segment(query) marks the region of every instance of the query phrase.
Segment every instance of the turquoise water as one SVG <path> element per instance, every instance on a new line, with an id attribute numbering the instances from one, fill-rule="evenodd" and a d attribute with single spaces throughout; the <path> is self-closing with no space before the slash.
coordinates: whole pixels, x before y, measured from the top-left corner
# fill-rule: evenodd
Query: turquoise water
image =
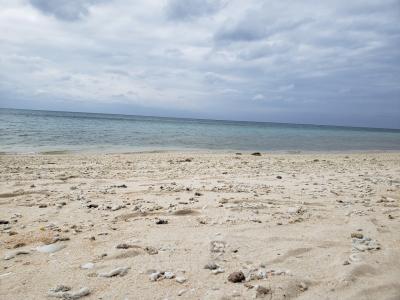
<path id="1" fill-rule="evenodd" d="M 192 149 L 260 151 L 341 151 L 374 150 L 400 150 L 400 130 L 306 125 L 271 123 L 244 122 L 152 117 L 106 114 L 0 109 L 0 152 L 15 152 L 19 153 L 53 151 L 89 151 L 112 152 L 126 151 Z"/>

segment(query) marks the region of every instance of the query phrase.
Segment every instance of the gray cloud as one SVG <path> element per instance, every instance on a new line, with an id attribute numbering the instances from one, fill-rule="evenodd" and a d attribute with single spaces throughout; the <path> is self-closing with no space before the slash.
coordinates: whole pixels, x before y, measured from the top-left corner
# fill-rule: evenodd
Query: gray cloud
<path id="1" fill-rule="evenodd" d="M 62 20 L 67 21 L 75 21 L 81 19 L 89 14 L 89 6 L 94 3 L 99 2 L 99 0 L 29 0 L 31 4 L 45 14 L 52 15 Z"/>
<path id="2" fill-rule="evenodd" d="M 167 4 L 165 8 L 166 12 L 168 18 L 174 20 L 186 20 L 207 15 L 214 14 L 223 7 L 225 2 L 221 0 L 184 0 L 186 1 L 178 0 L 168 0 Z"/>
<path id="3" fill-rule="evenodd" d="M 135 113 L 142 112 L 166 112 L 170 115 L 266 121 L 342 124 L 400 128 L 400 53 L 399 2 L 392 0 L 340 0 L 322 3 L 316 0 L 299 1 L 225 0 L 160 1 L 118 0 L 103 1 L 87 0 L 80 1 L 30 0 L 31 5 L 26 5 L 28 0 L 0 1 L 0 106 L 8 106 L 77 110 L 99 110 L 115 103 L 113 112 Z"/>

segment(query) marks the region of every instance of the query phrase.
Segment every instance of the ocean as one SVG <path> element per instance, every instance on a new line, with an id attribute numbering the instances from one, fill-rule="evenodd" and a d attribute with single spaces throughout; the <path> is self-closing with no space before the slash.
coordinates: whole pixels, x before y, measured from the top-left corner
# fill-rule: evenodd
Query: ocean
<path id="1" fill-rule="evenodd" d="M 0 153 L 30 153 L 68 151 L 123 152 L 175 150 L 216 150 L 249 151 L 360 151 L 381 151 L 400 150 L 400 130 L 346 127 L 253 122 L 210 120 L 179 118 L 136 116 L 111 114 L 43 111 L 31 110 L 0 109 Z"/>

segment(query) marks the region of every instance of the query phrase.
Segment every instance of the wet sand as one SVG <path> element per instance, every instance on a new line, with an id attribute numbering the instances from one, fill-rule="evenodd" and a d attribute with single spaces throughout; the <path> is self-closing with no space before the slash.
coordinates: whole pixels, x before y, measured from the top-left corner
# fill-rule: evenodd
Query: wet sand
<path id="1" fill-rule="evenodd" d="M 167 152 L 163 153 L 27 155 L 0 155 L 0 299 L 46 299 L 50 297 L 84 299 L 251 299 L 255 298 L 278 299 L 400 299 L 400 153 L 275 154 L 263 153 L 259 156 L 243 153 Z"/>

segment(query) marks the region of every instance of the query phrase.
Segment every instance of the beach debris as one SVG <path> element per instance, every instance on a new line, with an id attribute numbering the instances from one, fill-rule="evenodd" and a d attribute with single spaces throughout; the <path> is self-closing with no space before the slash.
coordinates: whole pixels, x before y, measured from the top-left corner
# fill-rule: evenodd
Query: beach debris
<path id="1" fill-rule="evenodd" d="M 9 253 L 4 256 L 4 260 L 9 260 L 13 258 L 14 258 L 19 255 L 23 255 L 30 254 L 30 252 L 29 251 L 19 250 L 17 251 L 16 251 Z"/>
<path id="2" fill-rule="evenodd" d="M 163 275 L 165 279 L 171 279 L 175 278 L 175 274 L 172 272 L 167 271 L 166 273 L 165 271 Z"/>
<path id="3" fill-rule="evenodd" d="M 147 246 L 143 249 L 150 255 L 154 255 L 158 254 L 158 250 L 156 248 L 149 246 Z"/>
<path id="4" fill-rule="evenodd" d="M 71 287 L 62 285 L 59 285 L 54 288 L 51 288 L 48 292 L 48 296 L 51 297 L 57 298 L 66 299 L 70 300 L 77 299 L 84 297 L 90 294 L 90 289 L 86 287 L 84 287 L 76 291 L 75 292 L 71 291 Z"/>
<path id="5" fill-rule="evenodd" d="M 38 252 L 45 253 L 54 253 L 63 249 L 67 246 L 66 245 L 60 244 L 51 244 L 49 245 L 45 245 L 36 247 L 36 249 Z"/>
<path id="6" fill-rule="evenodd" d="M 100 277 L 104 277 L 108 278 L 118 276 L 122 277 L 123 276 L 127 274 L 130 267 L 119 267 L 107 272 L 103 272 L 98 275 Z"/>
<path id="7" fill-rule="evenodd" d="M 219 267 L 216 269 L 211 271 L 212 273 L 212 274 L 216 275 L 222 273 L 226 272 L 225 271 L 223 268 Z"/>
<path id="8" fill-rule="evenodd" d="M 155 224 L 159 225 L 164 224 L 168 224 L 168 220 L 162 219 L 157 219 L 155 222 Z"/>
<path id="9" fill-rule="evenodd" d="M 245 280 L 245 276 L 242 271 L 238 271 L 231 273 L 228 277 L 228 281 L 235 283 L 237 283 L 241 282 Z"/>
<path id="10" fill-rule="evenodd" d="M 95 265 L 94 264 L 94 263 L 89 262 L 84 264 L 83 264 L 79 267 L 82 269 L 93 269 Z"/>
<path id="11" fill-rule="evenodd" d="M 122 244 L 118 244 L 116 247 L 116 249 L 127 249 L 135 247 L 135 246 L 125 243 L 120 243 Z"/>
<path id="12" fill-rule="evenodd" d="M 261 156 L 261 153 L 259 152 L 253 152 L 255 153 L 251 153 L 251 155 L 256 156 Z"/>
<path id="13" fill-rule="evenodd" d="M 219 264 L 218 266 L 215 262 L 211 262 L 207 263 L 204 267 L 204 269 L 213 270 L 215 270 L 219 268 Z"/>
<path id="14" fill-rule="evenodd" d="M 381 248 L 380 244 L 375 240 L 370 239 L 372 238 L 364 237 L 364 236 L 361 238 L 353 238 L 352 241 L 352 248 L 353 250 L 363 252 L 369 250 L 367 251 L 374 250 L 380 250 Z"/>
<path id="15" fill-rule="evenodd" d="M 363 234 L 359 232 L 355 232 L 351 233 L 351 238 L 363 239 L 361 238 L 363 238 Z"/>
<path id="16" fill-rule="evenodd" d="M 181 296 L 189 290 L 187 289 L 183 289 L 177 292 L 179 293 L 176 295 Z"/>
<path id="17" fill-rule="evenodd" d="M 214 253 L 221 253 L 225 252 L 226 242 L 224 241 L 219 240 L 215 240 L 210 242 L 210 251 Z"/>
<path id="18" fill-rule="evenodd" d="M 261 285 L 257 285 L 253 288 L 255 288 L 256 294 L 256 298 L 261 298 L 266 297 L 264 296 L 268 294 L 271 293 L 271 289 L 269 288 L 267 288 Z"/>
<path id="19" fill-rule="evenodd" d="M 175 281 L 181 284 L 187 281 L 187 279 L 186 278 L 182 276 L 179 276 L 175 278 Z"/>
<path id="20" fill-rule="evenodd" d="M 154 272 L 149 275 L 149 279 L 152 281 L 156 281 L 162 277 L 162 273 L 157 271 Z"/>

